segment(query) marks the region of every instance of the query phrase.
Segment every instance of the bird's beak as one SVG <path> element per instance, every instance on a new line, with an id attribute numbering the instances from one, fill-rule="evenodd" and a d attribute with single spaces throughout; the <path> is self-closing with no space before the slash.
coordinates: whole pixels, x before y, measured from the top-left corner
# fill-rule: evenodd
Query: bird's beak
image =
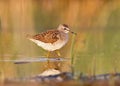
<path id="1" fill-rule="evenodd" d="M 75 35 L 76 35 L 78 34 L 72 31 L 68 28 L 70 30 L 66 30 Z"/>
<path id="2" fill-rule="evenodd" d="M 78 34 L 72 31 L 70 31 L 72 34 L 76 35 Z"/>

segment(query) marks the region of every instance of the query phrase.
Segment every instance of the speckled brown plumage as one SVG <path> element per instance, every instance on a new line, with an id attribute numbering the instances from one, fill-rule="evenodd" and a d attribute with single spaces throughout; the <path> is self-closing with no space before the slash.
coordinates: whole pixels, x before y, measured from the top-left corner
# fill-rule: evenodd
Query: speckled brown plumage
<path id="1" fill-rule="evenodd" d="M 63 24 L 63 26 L 69 28 L 68 26 L 69 25 Z"/>
<path id="2" fill-rule="evenodd" d="M 57 30 L 50 30 L 46 32 L 43 32 L 39 34 L 34 35 L 32 38 L 43 42 L 46 43 L 53 43 L 57 41 L 60 37 L 60 32 Z"/>
<path id="3" fill-rule="evenodd" d="M 68 41 L 69 36 L 68 35 L 69 32 L 73 33 L 72 30 L 71 32 L 68 26 L 69 25 L 64 24 L 60 24 L 56 29 L 47 31 L 45 32 L 43 32 L 33 36 L 29 35 L 27 35 L 27 38 L 31 41 L 35 43 L 42 48 L 48 51 L 53 51 L 58 50 L 64 46 Z"/>

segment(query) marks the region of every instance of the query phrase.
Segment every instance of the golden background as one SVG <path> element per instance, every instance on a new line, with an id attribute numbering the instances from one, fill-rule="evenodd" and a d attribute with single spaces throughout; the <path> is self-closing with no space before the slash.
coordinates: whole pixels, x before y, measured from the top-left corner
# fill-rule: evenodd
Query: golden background
<path id="1" fill-rule="evenodd" d="M 71 30 L 78 33 L 75 39 L 75 43 L 73 52 L 74 54 L 74 66 L 76 75 L 80 73 L 81 72 L 88 74 L 94 73 L 95 72 L 96 74 L 107 73 L 120 72 L 120 57 L 119 59 L 120 53 L 120 0 L 0 0 L 0 60 L 11 59 L 9 60 L 20 58 L 33 57 L 33 58 L 37 56 L 43 56 L 47 53 L 43 49 L 37 46 L 33 43 L 26 39 L 26 34 L 30 34 L 32 35 L 48 30 L 52 28 L 57 28 L 58 25 L 63 23 L 68 24 Z M 40 73 L 41 68 L 41 64 L 37 63 L 18 65 L 1 61 L 0 64 L 0 76 L 7 77 L 14 77 L 27 75 L 32 75 Z M 71 54 L 70 50 L 72 37 L 70 33 L 70 39 L 66 46 L 64 47 L 60 50 L 62 54 L 63 57 L 67 57 L 69 58 Z"/>

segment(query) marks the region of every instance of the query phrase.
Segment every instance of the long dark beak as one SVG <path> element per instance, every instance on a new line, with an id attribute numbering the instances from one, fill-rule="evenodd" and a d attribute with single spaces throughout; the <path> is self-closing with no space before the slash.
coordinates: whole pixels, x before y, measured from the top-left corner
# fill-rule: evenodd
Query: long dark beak
<path id="1" fill-rule="evenodd" d="M 73 34 L 76 35 L 78 34 L 74 32 L 69 29 L 68 31 Z M 67 29 L 66 28 L 66 30 L 67 30 Z"/>
<path id="2" fill-rule="evenodd" d="M 70 31 L 72 34 L 76 35 L 78 34 L 72 31 Z"/>

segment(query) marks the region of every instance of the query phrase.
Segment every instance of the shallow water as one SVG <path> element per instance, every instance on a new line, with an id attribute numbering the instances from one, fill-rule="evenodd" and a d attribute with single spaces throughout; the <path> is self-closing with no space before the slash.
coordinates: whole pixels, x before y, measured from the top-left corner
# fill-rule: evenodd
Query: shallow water
<path id="1" fill-rule="evenodd" d="M 114 74 L 120 72 L 120 34 L 120 0 L 75 0 L 77 1 L 71 0 L 56 0 L 58 1 L 50 0 L 0 0 L 0 57 L 0 76 L 1 86 L 4 84 L 13 86 L 14 85 L 41 85 L 50 86 L 46 83 L 32 82 L 4 82 L 5 79 L 11 79 L 18 78 L 31 77 L 42 73 L 46 70 L 53 68 L 58 70 L 62 72 L 74 72 L 74 79 L 78 78 L 81 74 L 89 76 L 103 74 Z M 50 57 L 55 57 L 57 58 L 50 58 L 48 63 L 47 58 L 40 58 L 46 56 L 46 51 L 39 47 L 33 43 L 26 39 L 26 34 L 30 34 L 33 35 L 37 33 L 43 32 L 52 28 L 56 28 L 61 23 L 65 23 L 69 25 L 70 29 L 75 32 L 77 32 L 77 36 L 73 39 L 73 35 L 69 34 L 69 40 L 67 44 L 60 50 L 62 59 L 57 57 L 56 53 L 52 52 Z M 66 84 L 71 85 L 75 84 L 74 86 L 80 84 L 84 82 L 72 81 L 65 82 L 55 83 L 51 83 L 50 85 L 56 85 L 61 86 Z M 93 84 L 94 86 L 106 83 L 106 81 L 98 81 Z M 90 85 L 87 81 L 84 85 Z M 109 81 L 104 85 L 107 86 Z M 111 79 L 110 82 L 114 82 Z"/>
<path id="2" fill-rule="evenodd" d="M 1 76 L 4 76 L 2 77 L 6 79 L 9 78 L 22 78 L 29 77 L 33 76 L 38 75 L 44 71 L 50 69 L 55 69 L 60 71 L 61 72 L 70 72 L 71 70 L 70 59 L 66 58 L 47 58 L 43 57 L 27 58 L 28 57 L 24 58 L 21 57 L 20 59 L 15 59 L 11 60 L 7 59 L 1 60 L 0 61 L 1 64 L 7 66 L 11 66 L 15 68 L 15 70 L 16 70 L 14 75 L 12 76 L 6 77 L 5 71 L 3 69 L 3 72 L 1 67 Z M 11 69 L 10 71 L 12 71 Z M 7 71 L 6 72 L 7 74 Z"/>

